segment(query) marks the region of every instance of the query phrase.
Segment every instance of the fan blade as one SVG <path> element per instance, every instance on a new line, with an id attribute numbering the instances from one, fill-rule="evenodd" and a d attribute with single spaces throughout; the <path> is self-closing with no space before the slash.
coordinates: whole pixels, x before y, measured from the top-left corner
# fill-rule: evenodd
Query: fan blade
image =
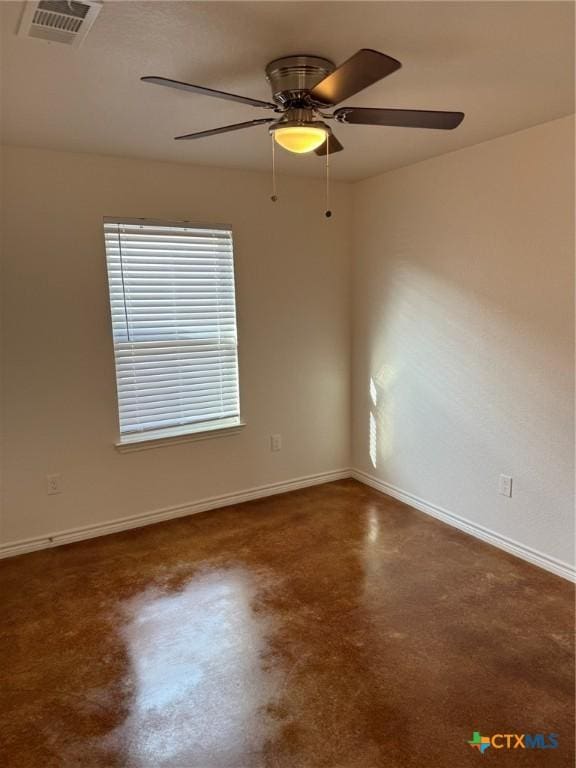
<path id="1" fill-rule="evenodd" d="M 236 124 L 233 124 L 221 127 L 175 137 L 175 140 L 187 140 L 201 138 L 234 131 L 269 123 L 275 122 L 274 118 L 263 118 Z"/>
<path id="2" fill-rule="evenodd" d="M 270 109 L 277 109 L 276 105 L 272 103 L 208 88 L 200 86 L 156 76 L 148 76 L 140 78 L 142 81 L 202 95 L 204 95 L 258 107 Z"/>
<path id="3" fill-rule="evenodd" d="M 325 105 L 334 105 L 341 102 L 390 74 L 401 67 L 401 63 L 393 58 L 374 50 L 368 49 L 361 49 L 311 89 L 310 95 L 313 100 Z"/>
<path id="4" fill-rule="evenodd" d="M 459 112 L 394 109 L 362 108 L 338 108 L 333 115 L 340 122 L 352 124 L 407 127 L 450 130 L 456 128 L 464 118 L 464 113 Z"/>
<path id="5" fill-rule="evenodd" d="M 330 134 L 325 142 L 319 147 L 315 150 L 315 154 L 319 156 L 324 156 L 329 153 L 331 155 L 337 152 L 342 151 L 344 147 L 334 135 Z"/>

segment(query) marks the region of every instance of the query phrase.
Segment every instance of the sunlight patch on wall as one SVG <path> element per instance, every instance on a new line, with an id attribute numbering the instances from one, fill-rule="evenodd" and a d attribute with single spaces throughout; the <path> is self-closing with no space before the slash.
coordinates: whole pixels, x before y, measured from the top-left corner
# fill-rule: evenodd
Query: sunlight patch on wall
<path id="1" fill-rule="evenodd" d="M 371 376 L 370 379 L 370 383 L 369 388 L 371 401 L 373 406 L 377 407 L 378 402 L 376 385 L 375 386 L 374 380 Z"/>
<path id="2" fill-rule="evenodd" d="M 369 378 L 369 392 L 370 404 L 368 438 L 368 451 L 371 465 L 374 469 L 391 455 L 392 448 L 393 426 L 392 412 L 394 401 L 394 385 L 397 379 L 397 370 L 388 365 L 384 365 L 379 368 L 377 373 Z"/>
<path id="3" fill-rule="evenodd" d="M 376 468 L 377 464 L 377 431 L 376 420 L 373 412 L 370 412 L 369 421 L 370 421 L 369 428 L 369 453 L 371 462 L 373 467 Z"/>

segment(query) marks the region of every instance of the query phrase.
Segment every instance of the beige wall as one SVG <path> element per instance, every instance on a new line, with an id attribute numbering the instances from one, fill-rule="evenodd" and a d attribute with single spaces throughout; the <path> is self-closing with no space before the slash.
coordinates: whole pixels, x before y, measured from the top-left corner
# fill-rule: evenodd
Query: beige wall
<path id="1" fill-rule="evenodd" d="M 377 478 L 510 539 L 565 562 L 573 562 L 573 479 L 574 459 L 573 410 L 573 261 L 574 255 L 573 120 L 565 118 L 360 182 L 354 189 L 354 256 L 353 465 Z M 513 498 L 507 499 L 496 492 L 500 472 L 514 477 Z"/>
<path id="2" fill-rule="evenodd" d="M 565 563 L 573 560 L 573 121 L 565 118 L 352 185 L 335 185 L 335 218 L 327 222 L 322 215 L 323 182 L 284 177 L 279 204 L 269 203 L 270 178 L 265 174 L 6 147 L 4 165 L 4 504 L 0 541 L 13 542 L 351 466 L 500 535 Z M 101 225 L 104 216 L 155 217 L 231 223 L 235 234 L 239 319 L 242 410 L 249 427 L 240 435 L 119 455 L 113 445 L 117 435 L 114 372 Z M 46 496 L 45 474 L 62 472 L 64 493 Z M 499 473 L 514 477 L 513 499 L 497 495 Z M 269 435 L 283 434 L 283 451 L 270 453 Z M 350 304 L 351 256 L 354 287 L 353 323 Z"/>
<path id="3" fill-rule="evenodd" d="M 7 543 L 268 484 L 349 466 L 349 238 L 349 187 L 335 184 L 332 221 L 323 217 L 323 182 L 281 178 L 281 200 L 274 206 L 269 200 L 269 175 L 11 147 L 4 150 L 4 288 L 5 480 L 1 540 Z M 239 324 L 242 415 L 248 424 L 243 434 L 120 455 L 113 446 L 117 437 L 115 385 L 102 232 L 103 215 L 179 219 L 232 224 L 235 239 Z M 47 496 L 45 474 L 62 472 L 64 493 Z M 284 450 L 276 454 L 269 451 L 269 434 L 282 433 Z"/>

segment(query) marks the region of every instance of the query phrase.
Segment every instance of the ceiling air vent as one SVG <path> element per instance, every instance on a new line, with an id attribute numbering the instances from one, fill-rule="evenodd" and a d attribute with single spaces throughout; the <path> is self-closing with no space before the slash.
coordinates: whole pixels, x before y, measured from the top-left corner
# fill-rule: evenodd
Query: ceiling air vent
<path id="1" fill-rule="evenodd" d="M 87 34 L 102 7 L 100 2 L 93 0 L 83 0 L 79 2 L 72 0 L 38 0 L 34 2 L 28 2 L 21 20 L 18 32 L 18 36 L 37 38 L 53 42 L 62 43 L 75 47 L 79 46 Z"/>

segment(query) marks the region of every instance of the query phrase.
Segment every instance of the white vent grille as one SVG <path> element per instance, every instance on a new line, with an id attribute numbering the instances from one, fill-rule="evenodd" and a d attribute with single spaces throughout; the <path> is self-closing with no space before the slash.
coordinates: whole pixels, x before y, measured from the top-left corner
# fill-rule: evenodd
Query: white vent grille
<path id="1" fill-rule="evenodd" d="M 83 41 L 97 16 L 101 8 L 101 4 L 95 0 L 84 0 L 80 2 L 73 0 L 39 0 L 35 2 L 27 2 L 18 32 L 20 36 L 36 38 L 65 44 L 76 47 Z"/>

